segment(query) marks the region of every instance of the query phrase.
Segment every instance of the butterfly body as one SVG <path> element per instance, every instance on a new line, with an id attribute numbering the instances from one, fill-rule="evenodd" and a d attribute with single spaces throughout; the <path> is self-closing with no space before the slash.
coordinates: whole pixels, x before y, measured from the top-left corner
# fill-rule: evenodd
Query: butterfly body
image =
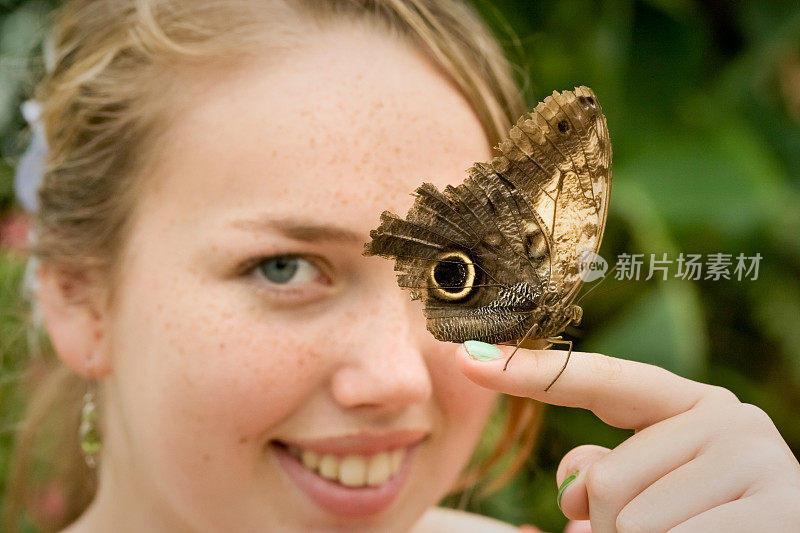
<path id="1" fill-rule="evenodd" d="M 583 310 L 572 302 L 581 284 L 578 259 L 587 251 L 598 251 L 605 223 L 610 183 L 611 148 L 605 118 L 591 88 L 579 87 L 573 91 L 555 92 L 511 128 L 508 138 L 499 145 L 500 154 L 488 162 L 473 164 L 464 183 L 441 190 L 426 182 L 415 190 L 416 198 L 405 219 L 387 211 L 382 214 L 380 226 L 371 232 L 364 254 L 395 258 L 399 285 L 424 302 L 428 330 L 439 340 L 458 342 L 473 340 L 495 343 L 554 337 L 570 324 L 580 324 Z"/>

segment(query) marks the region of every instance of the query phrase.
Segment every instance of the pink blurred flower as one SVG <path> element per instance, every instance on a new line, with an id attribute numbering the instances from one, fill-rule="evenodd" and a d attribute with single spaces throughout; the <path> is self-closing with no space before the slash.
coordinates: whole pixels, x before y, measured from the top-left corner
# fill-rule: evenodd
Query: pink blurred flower
<path id="1" fill-rule="evenodd" d="M 28 234 L 30 227 L 30 221 L 28 216 L 24 213 L 16 211 L 12 211 L 0 219 L 0 248 L 15 253 L 22 253 L 27 249 L 28 241 Z"/>
<path id="2" fill-rule="evenodd" d="M 34 510 L 36 522 L 43 525 L 55 525 L 63 523 L 66 516 L 67 509 L 66 498 L 63 489 L 55 483 L 51 483 L 44 486 L 37 494 L 34 501 Z"/>

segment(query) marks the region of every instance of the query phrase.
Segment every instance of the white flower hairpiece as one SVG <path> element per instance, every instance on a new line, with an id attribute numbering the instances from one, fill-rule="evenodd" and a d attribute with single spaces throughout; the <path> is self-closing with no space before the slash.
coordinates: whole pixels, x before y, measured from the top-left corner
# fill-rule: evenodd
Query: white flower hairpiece
<path id="1" fill-rule="evenodd" d="M 38 211 L 38 191 L 43 181 L 46 156 L 48 151 L 44 124 L 41 119 L 42 111 L 41 104 L 32 98 L 21 105 L 21 111 L 32 132 L 31 142 L 22 156 L 15 170 L 15 194 L 20 204 L 29 212 Z M 23 294 L 31 306 L 33 327 L 27 329 L 29 347 L 36 353 L 41 353 L 39 346 L 39 332 L 44 330 L 43 322 L 37 296 L 39 291 L 38 270 L 38 259 L 32 253 L 28 258 L 22 281 Z M 47 35 L 43 43 L 43 54 L 46 71 L 53 72 L 56 55 L 52 35 Z M 28 232 L 28 245 L 35 246 L 37 239 L 36 230 L 32 227 Z"/>
<path id="2" fill-rule="evenodd" d="M 41 119 L 42 108 L 40 104 L 34 100 L 27 100 L 22 104 L 21 109 L 23 116 L 30 127 L 32 132 L 32 138 L 30 144 L 22 156 L 16 168 L 15 175 L 15 193 L 19 202 L 27 211 L 32 212 L 36 211 L 38 207 L 37 193 L 43 179 L 45 162 L 48 148 L 46 142 L 44 125 Z"/>
<path id="3" fill-rule="evenodd" d="M 29 212 L 35 212 L 38 208 L 38 190 L 43 180 L 45 160 L 48 148 L 46 142 L 44 125 L 41 119 L 41 105 L 34 100 L 26 100 L 21 107 L 22 114 L 32 131 L 31 142 L 19 161 L 15 171 L 15 194 L 20 204 Z M 41 318 L 36 298 L 39 289 L 37 276 L 38 262 L 34 256 L 29 256 L 22 281 L 23 293 L 32 306 L 34 325 L 41 326 Z M 28 240 L 30 246 L 36 243 L 36 232 L 32 227 L 28 232 Z M 29 342 L 35 342 L 35 334 L 28 331 Z"/>
<path id="4" fill-rule="evenodd" d="M 21 111 L 32 132 L 31 142 L 22 156 L 16 168 L 14 186 L 16 196 L 20 204 L 29 212 L 35 212 L 38 208 L 38 190 L 42 184 L 45 164 L 48 148 L 45 135 L 45 128 L 41 119 L 42 109 L 41 104 L 33 99 L 22 102 Z M 56 52 L 54 39 L 52 34 L 47 34 L 42 43 L 42 53 L 46 72 L 53 72 L 56 60 Z"/>

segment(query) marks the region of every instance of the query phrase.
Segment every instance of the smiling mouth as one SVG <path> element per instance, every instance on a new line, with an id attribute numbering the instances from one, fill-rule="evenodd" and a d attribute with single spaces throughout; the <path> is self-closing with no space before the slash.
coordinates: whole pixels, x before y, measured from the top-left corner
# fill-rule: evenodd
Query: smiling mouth
<path id="1" fill-rule="evenodd" d="M 303 448 L 278 441 L 272 441 L 275 445 L 283 448 L 294 458 L 307 469 L 323 478 L 340 484 L 346 487 L 373 487 L 380 486 L 394 476 L 400 470 L 407 453 L 406 448 L 397 448 L 393 450 L 376 453 L 368 456 L 353 454 L 342 456 L 331 454 L 322 454 L 310 449 Z"/>
<path id="2" fill-rule="evenodd" d="M 276 440 L 269 441 L 268 449 L 272 450 L 282 469 L 298 488 L 323 509 L 332 514 L 344 517 L 354 518 L 370 516 L 388 509 L 399 497 L 410 475 L 414 458 L 422 440 L 422 436 L 412 439 L 405 437 L 392 442 L 380 440 L 362 440 L 356 444 L 347 440 L 335 439 L 331 442 L 313 441 L 314 450 L 297 442 L 292 444 Z"/>

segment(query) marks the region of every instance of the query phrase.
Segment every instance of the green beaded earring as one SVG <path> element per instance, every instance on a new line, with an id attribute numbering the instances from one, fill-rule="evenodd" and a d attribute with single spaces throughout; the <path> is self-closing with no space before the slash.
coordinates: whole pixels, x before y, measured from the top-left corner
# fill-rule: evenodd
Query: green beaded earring
<path id="1" fill-rule="evenodd" d="M 98 418 L 97 409 L 95 401 L 95 394 L 96 384 L 92 380 L 83 398 L 83 402 L 81 414 L 81 422 L 79 428 L 79 435 L 80 445 L 87 465 L 91 468 L 95 468 L 97 462 L 96 458 L 101 446 L 101 438 L 98 425 Z"/>

